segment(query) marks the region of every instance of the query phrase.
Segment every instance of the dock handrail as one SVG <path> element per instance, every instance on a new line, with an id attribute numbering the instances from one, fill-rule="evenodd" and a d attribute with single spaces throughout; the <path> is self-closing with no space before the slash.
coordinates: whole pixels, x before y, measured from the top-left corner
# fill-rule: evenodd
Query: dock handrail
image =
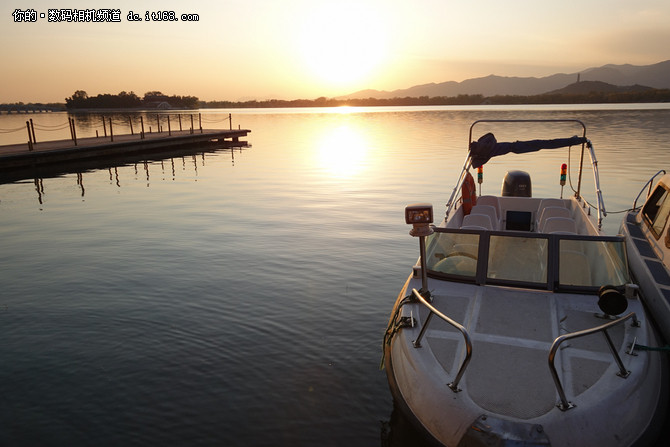
<path id="1" fill-rule="evenodd" d="M 554 364 L 556 354 L 561 344 L 567 340 L 589 335 L 602 331 L 606 339 L 609 348 L 619 369 L 618 376 L 625 378 L 631 373 L 626 369 L 615 347 L 607 330 L 633 317 L 633 325 L 638 326 L 639 322 L 634 311 L 624 316 L 608 323 L 592 328 L 565 334 L 558 337 L 553 342 L 549 352 L 548 361 L 549 367 L 561 401 L 557 406 L 560 410 L 565 411 L 575 406 L 567 400 L 567 399 L 559 377 Z"/>
<path id="2" fill-rule="evenodd" d="M 665 175 L 666 171 L 663 169 L 661 169 L 650 178 L 641 189 L 633 203 L 633 209 L 637 209 L 637 201 L 640 197 L 647 186 L 649 187 L 647 194 L 647 198 L 651 192 L 651 188 L 653 184 L 654 179 L 661 174 Z"/>
<path id="3" fill-rule="evenodd" d="M 420 342 L 424 334 L 433 315 L 435 314 L 449 324 L 460 331 L 464 339 L 466 347 L 466 355 L 460 367 L 455 379 L 447 385 L 452 391 L 459 392 L 458 385 L 470 361 L 472 354 L 472 344 L 471 339 L 465 327 L 450 318 L 442 313 L 429 303 L 416 289 L 412 289 L 413 295 L 425 306 L 430 310 L 430 312 L 420 332 L 418 337 L 413 343 L 414 347 L 417 348 L 421 347 Z"/>

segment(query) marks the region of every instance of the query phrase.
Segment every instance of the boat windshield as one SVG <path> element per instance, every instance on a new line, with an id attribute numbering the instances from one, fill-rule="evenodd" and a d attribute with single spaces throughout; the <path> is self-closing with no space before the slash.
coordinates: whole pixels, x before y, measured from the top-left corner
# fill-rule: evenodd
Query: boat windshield
<path id="1" fill-rule="evenodd" d="M 594 292 L 603 285 L 623 285 L 630 282 L 622 237 L 588 236 L 556 234 L 536 234 L 437 228 L 427 241 L 427 268 L 429 276 L 450 279 L 470 281 L 480 284 L 502 284 L 523 287 L 546 288 L 550 290 L 571 290 L 587 292 Z"/>

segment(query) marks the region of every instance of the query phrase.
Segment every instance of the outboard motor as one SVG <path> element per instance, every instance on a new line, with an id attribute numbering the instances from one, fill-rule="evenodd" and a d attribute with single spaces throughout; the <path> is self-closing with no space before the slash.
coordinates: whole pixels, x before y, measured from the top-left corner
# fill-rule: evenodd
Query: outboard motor
<path id="1" fill-rule="evenodd" d="M 501 196 L 524 197 L 532 197 L 531 177 L 526 171 L 508 171 L 503 180 Z"/>

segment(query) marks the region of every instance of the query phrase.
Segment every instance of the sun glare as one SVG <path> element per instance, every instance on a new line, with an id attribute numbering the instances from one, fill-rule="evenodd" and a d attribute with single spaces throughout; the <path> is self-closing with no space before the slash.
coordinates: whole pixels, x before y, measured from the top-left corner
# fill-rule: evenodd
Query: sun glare
<path id="1" fill-rule="evenodd" d="M 315 78 L 316 82 L 333 87 L 348 88 L 356 86 L 374 73 L 384 62 L 387 56 L 385 34 L 381 22 L 374 11 L 356 3 L 341 2 L 330 4 L 322 4 L 315 7 L 308 15 L 304 26 L 299 35 L 300 55 L 308 73 Z"/>
<path id="2" fill-rule="evenodd" d="M 368 146 L 366 141 L 362 134 L 348 126 L 343 125 L 338 127 L 333 128 L 328 132 L 323 135 L 316 146 L 318 148 L 317 157 L 318 165 L 325 171 L 334 177 L 342 178 L 354 176 L 364 169 Z"/>

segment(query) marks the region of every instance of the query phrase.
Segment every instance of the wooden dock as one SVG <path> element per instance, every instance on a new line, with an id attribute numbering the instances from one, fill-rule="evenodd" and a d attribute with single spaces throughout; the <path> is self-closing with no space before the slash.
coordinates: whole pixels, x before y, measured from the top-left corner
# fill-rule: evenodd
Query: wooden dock
<path id="1" fill-rule="evenodd" d="M 192 131 L 188 130 L 153 133 L 116 135 L 103 137 L 94 137 L 77 139 L 76 143 L 72 140 L 47 141 L 29 144 L 29 143 L 0 146 L 0 171 L 42 167 L 58 164 L 111 157 L 121 157 L 125 155 L 134 155 L 178 147 L 238 142 L 240 137 L 246 137 L 250 130 L 244 129 L 230 130 L 196 129 Z M 240 145 L 246 145 L 240 141 Z"/>

